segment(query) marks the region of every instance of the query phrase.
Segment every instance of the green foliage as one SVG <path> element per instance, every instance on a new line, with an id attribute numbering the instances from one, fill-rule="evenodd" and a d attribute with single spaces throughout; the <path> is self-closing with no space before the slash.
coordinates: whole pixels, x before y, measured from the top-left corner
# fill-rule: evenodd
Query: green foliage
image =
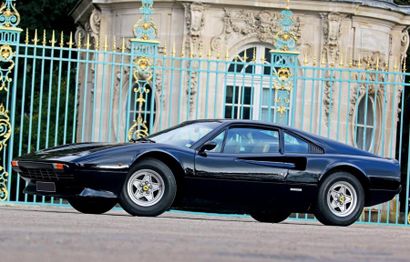
<path id="1" fill-rule="evenodd" d="M 402 5 L 410 5 L 410 0 L 395 0 L 394 2 L 397 4 Z"/>
<path id="2" fill-rule="evenodd" d="M 45 69 L 44 74 L 40 71 L 41 63 L 29 59 L 27 66 L 24 66 L 24 59 L 20 59 L 17 83 L 16 111 L 15 116 L 15 136 L 14 151 L 17 154 L 35 151 L 44 148 L 66 143 L 71 143 L 73 135 L 73 124 L 74 92 L 75 84 L 73 78 L 74 71 L 72 67 L 70 74 L 70 90 L 67 90 L 67 68 L 63 67 L 60 73 L 56 64 L 51 72 L 49 60 L 44 62 Z M 75 25 L 73 20 L 69 14 L 79 0 L 16 0 L 16 7 L 20 14 L 21 18 L 21 22 L 19 26 L 24 29 L 30 29 L 30 39 L 33 39 L 33 30 L 37 28 L 40 32 L 43 30 L 52 30 L 68 32 L 75 30 Z M 68 97 L 67 115 L 66 112 L 66 99 Z M 47 50 L 45 56 L 50 56 L 50 51 Z M 21 48 L 20 53 L 28 52 Z M 38 64 L 34 70 L 33 63 Z M 23 80 L 25 74 L 26 79 L 25 84 Z M 23 89 L 26 90 L 23 97 Z M 40 38 L 43 33 L 39 33 Z M 57 123 L 57 113 L 59 118 Z M 29 53 L 33 52 L 30 48 Z M 42 93 L 40 88 L 42 86 Z"/>
<path id="3" fill-rule="evenodd" d="M 73 140 L 73 123 L 74 116 L 73 112 L 75 95 L 75 86 L 73 82 L 73 75 L 76 71 L 71 69 L 71 81 L 69 86 L 67 83 L 67 75 L 65 70 L 61 75 L 61 79 L 58 79 L 59 71 L 56 69 L 51 73 L 52 79 L 45 75 L 43 84 L 40 83 L 40 78 L 37 73 L 35 79 L 35 85 L 33 89 L 31 83 L 31 74 L 27 74 L 27 80 L 24 86 L 21 76 L 19 80 L 18 97 L 16 107 L 15 138 L 14 149 L 16 153 L 20 153 L 32 152 L 41 149 L 63 144 L 71 143 Z M 41 85 L 43 89 L 42 98 L 40 95 L 40 89 Z M 24 103 L 23 102 L 23 88 L 25 88 Z M 18 145 L 22 146 L 19 149 Z"/>
<path id="4" fill-rule="evenodd" d="M 26 28 L 43 30 L 44 29 L 52 29 L 65 32 L 74 31 L 75 27 L 73 19 L 69 15 L 70 12 L 74 7 L 78 0 L 16 0 L 16 7 L 22 17 L 20 27 L 24 29 Z"/>

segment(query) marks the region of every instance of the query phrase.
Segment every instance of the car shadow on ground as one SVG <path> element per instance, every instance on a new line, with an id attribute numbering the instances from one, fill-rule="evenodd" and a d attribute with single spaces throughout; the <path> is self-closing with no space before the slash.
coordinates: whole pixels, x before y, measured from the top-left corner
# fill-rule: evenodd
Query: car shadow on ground
<path id="1" fill-rule="evenodd" d="M 211 213 L 207 214 L 202 212 L 201 213 L 189 212 L 174 211 L 170 211 L 162 215 L 151 219 L 172 219 L 179 220 L 202 221 L 231 222 L 250 223 L 256 223 L 260 224 L 262 223 L 257 221 L 249 218 L 243 215 L 238 215 L 238 217 L 232 217 L 232 215 L 215 214 Z M 4 209 L 18 211 L 36 213 L 40 212 L 41 213 L 67 214 L 78 215 L 91 215 L 89 214 L 84 214 L 70 208 L 62 208 L 44 209 L 40 207 L 21 208 L 17 207 L 12 207 L 4 206 Z M 119 208 L 115 208 L 114 211 L 99 215 L 97 216 L 110 217 L 123 217 L 134 218 L 123 211 Z M 295 225 L 303 225 L 322 226 L 314 221 L 309 222 L 303 221 L 289 220 L 284 221 L 280 224 Z M 144 217 L 147 219 L 149 217 Z"/>

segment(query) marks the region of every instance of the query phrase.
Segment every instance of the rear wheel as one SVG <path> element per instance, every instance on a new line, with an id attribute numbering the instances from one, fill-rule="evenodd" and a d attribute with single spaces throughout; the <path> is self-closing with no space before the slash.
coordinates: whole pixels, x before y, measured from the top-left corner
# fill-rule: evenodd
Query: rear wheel
<path id="1" fill-rule="evenodd" d="M 251 217 L 260 222 L 267 223 L 279 223 L 285 220 L 290 216 L 291 212 L 281 210 L 283 211 L 257 211 L 250 214 L 252 216 Z"/>
<path id="2" fill-rule="evenodd" d="M 134 216 L 157 216 L 168 210 L 171 206 L 176 196 L 177 185 L 174 175 L 169 167 L 161 161 L 154 159 L 145 159 L 133 167 L 130 171 L 125 181 L 120 197 L 120 204 L 126 212 Z"/>
<path id="3" fill-rule="evenodd" d="M 338 172 L 331 175 L 324 180 L 319 189 L 319 191 L 316 206 L 315 216 L 320 222 L 326 225 L 347 226 L 353 224 L 360 216 L 363 210 L 365 197 L 364 190 L 359 180 L 351 174 L 346 172 Z"/>
<path id="4" fill-rule="evenodd" d="M 82 213 L 89 214 L 101 214 L 105 213 L 109 211 L 117 204 L 117 200 L 115 199 L 97 198 L 88 198 L 82 197 L 84 198 L 78 197 L 80 198 L 75 198 L 67 199 L 71 206 L 78 211 Z"/>

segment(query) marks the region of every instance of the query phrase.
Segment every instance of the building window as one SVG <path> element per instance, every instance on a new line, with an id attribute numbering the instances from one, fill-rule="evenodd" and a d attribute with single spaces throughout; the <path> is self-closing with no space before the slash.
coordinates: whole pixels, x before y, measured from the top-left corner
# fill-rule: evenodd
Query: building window
<path id="1" fill-rule="evenodd" d="M 248 119 L 261 120 L 271 122 L 279 122 L 279 115 L 277 111 L 279 98 L 280 94 L 273 89 L 273 84 L 272 69 L 270 64 L 271 58 L 271 49 L 262 45 L 259 45 L 246 48 L 235 57 L 230 64 L 226 76 L 225 92 L 224 117 L 230 119 Z M 282 108 L 281 115 L 286 109 L 286 120 L 289 111 L 287 107 L 284 111 Z"/>
<path id="2" fill-rule="evenodd" d="M 376 123 L 377 119 L 376 118 L 376 104 L 373 97 L 365 95 L 359 101 L 356 111 L 354 134 L 355 136 L 354 143 L 355 141 L 355 146 L 363 150 L 369 151 L 373 151 Z"/>
<path id="3" fill-rule="evenodd" d="M 128 125 L 129 127 L 133 125 L 134 121 L 138 119 L 139 113 L 144 121 L 145 121 L 148 128 L 148 132 L 150 132 L 153 125 L 154 125 L 155 121 L 156 109 L 155 98 L 150 86 L 146 84 L 146 90 L 141 97 L 145 100 L 144 101 L 140 110 L 139 101 L 140 93 L 135 93 L 137 92 L 132 91 L 130 95 L 131 95 L 129 102 L 130 103 L 129 107 L 129 112 L 127 113 Z M 134 90 L 135 86 L 133 89 Z"/>

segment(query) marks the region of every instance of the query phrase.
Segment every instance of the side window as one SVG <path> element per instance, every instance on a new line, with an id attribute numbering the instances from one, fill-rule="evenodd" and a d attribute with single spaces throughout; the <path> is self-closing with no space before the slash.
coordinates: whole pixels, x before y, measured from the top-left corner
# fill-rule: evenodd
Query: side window
<path id="1" fill-rule="evenodd" d="M 287 133 L 284 133 L 284 149 L 285 153 L 309 153 L 309 144 L 303 140 Z"/>
<path id="2" fill-rule="evenodd" d="M 262 129 L 252 128 L 232 128 L 228 130 L 227 135 L 226 142 L 224 148 L 223 153 L 232 154 L 243 154 L 266 153 L 279 153 L 279 132 L 275 130 Z"/>
<path id="3" fill-rule="evenodd" d="M 212 141 L 216 143 L 218 145 L 212 150 L 206 152 L 209 152 L 219 153 L 221 152 L 224 139 L 226 131 L 224 131 L 221 133 L 216 137 L 212 140 Z"/>

